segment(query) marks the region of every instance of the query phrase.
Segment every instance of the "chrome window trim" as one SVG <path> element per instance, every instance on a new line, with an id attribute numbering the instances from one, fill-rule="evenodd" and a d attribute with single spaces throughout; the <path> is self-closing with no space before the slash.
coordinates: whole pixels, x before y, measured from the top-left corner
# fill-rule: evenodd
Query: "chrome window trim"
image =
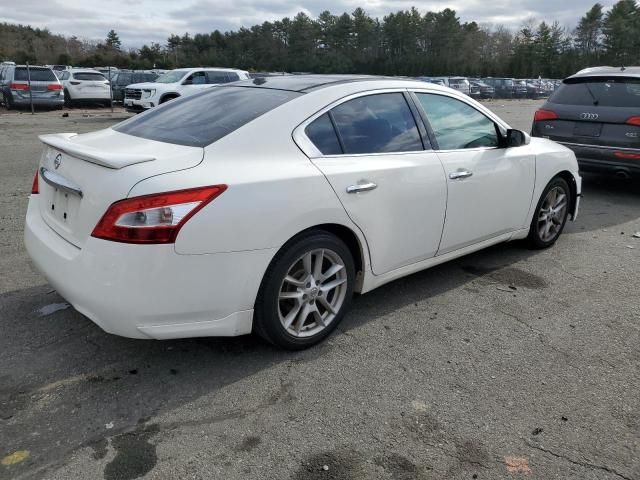
<path id="1" fill-rule="evenodd" d="M 375 156 L 382 156 L 412 154 L 423 154 L 426 152 L 434 152 L 434 149 L 426 149 L 397 152 L 381 152 L 371 153 L 323 155 L 306 135 L 305 130 L 308 125 L 318 118 L 332 109 L 346 102 L 356 98 L 378 94 L 387 93 L 405 93 L 409 91 L 405 86 L 400 88 L 391 88 L 368 90 L 347 95 L 334 101 L 317 112 L 305 120 L 296 127 L 292 133 L 292 137 L 294 141 L 307 157 L 311 159 L 322 158 L 337 158 Z M 419 133 L 418 125 L 416 123 L 416 127 Z M 406 106 L 410 109 L 410 105 Z"/>

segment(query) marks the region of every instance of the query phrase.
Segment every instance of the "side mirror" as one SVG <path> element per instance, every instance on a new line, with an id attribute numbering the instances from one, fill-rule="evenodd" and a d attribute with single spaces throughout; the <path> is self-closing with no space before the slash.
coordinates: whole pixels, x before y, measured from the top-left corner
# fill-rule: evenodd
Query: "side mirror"
<path id="1" fill-rule="evenodd" d="M 518 147 L 530 144 L 530 136 L 526 133 L 520 130 L 512 129 L 508 129 L 504 138 L 505 147 Z"/>

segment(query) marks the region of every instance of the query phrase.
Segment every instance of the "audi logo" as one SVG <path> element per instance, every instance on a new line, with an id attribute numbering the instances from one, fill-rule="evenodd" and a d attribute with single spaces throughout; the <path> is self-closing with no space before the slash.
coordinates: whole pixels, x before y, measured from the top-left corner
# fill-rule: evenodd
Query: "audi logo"
<path id="1" fill-rule="evenodd" d="M 596 113 L 581 113 L 580 115 L 580 119 L 585 120 L 594 120 L 598 119 L 599 115 Z"/>

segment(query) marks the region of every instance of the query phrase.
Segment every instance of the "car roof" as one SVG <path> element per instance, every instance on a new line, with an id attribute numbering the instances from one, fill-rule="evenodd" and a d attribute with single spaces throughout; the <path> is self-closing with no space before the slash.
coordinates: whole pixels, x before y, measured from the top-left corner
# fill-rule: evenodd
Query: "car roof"
<path id="1" fill-rule="evenodd" d="M 567 78 L 569 79 L 585 77 L 602 76 L 612 76 L 629 77 L 640 76 L 640 66 L 620 67 L 601 66 L 599 67 L 593 67 L 584 69 Z"/>
<path id="2" fill-rule="evenodd" d="M 180 68 L 168 71 L 178 71 L 187 72 L 195 70 L 214 71 L 219 71 L 242 72 L 246 72 L 243 70 L 231 68 L 217 67 L 186 67 L 184 68 Z"/>
<path id="3" fill-rule="evenodd" d="M 260 77 L 253 79 L 234 82 L 229 86 L 253 87 L 292 91 L 304 93 L 329 87 L 348 83 L 374 81 L 378 82 L 382 80 L 393 81 L 401 81 L 422 86 L 426 83 L 416 79 L 405 77 L 390 77 L 366 75 L 288 75 L 286 76 Z"/>

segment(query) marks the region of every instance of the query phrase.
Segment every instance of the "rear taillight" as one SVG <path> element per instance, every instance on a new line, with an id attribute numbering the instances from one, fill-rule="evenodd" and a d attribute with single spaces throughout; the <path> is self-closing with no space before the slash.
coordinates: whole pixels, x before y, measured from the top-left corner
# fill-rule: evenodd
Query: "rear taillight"
<path id="1" fill-rule="evenodd" d="M 57 84 L 53 83 L 55 84 L 48 84 L 47 89 L 53 91 L 63 90 L 61 89 L 63 88 L 61 84 Z"/>
<path id="2" fill-rule="evenodd" d="M 535 112 L 534 117 L 534 121 L 543 121 L 554 120 L 558 119 L 558 115 L 554 112 L 549 110 L 541 109 L 540 109 Z"/>
<path id="3" fill-rule="evenodd" d="M 629 118 L 625 123 L 631 125 L 640 126 L 640 116 L 633 116 Z"/>
<path id="4" fill-rule="evenodd" d="M 627 152 L 616 151 L 615 153 L 614 151 L 614 156 L 621 159 L 636 160 L 640 160 L 640 154 L 633 153 Z"/>
<path id="5" fill-rule="evenodd" d="M 9 88 L 12 90 L 27 90 L 30 88 L 29 87 L 28 83 L 17 83 L 13 82 L 9 84 Z"/>
<path id="6" fill-rule="evenodd" d="M 174 243 L 181 228 L 194 214 L 226 190 L 227 185 L 216 185 L 204 187 L 142 196 L 122 200 L 112 204 L 93 230 L 92 237 L 119 242 L 143 244 L 159 244 Z"/>
<path id="7" fill-rule="evenodd" d="M 39 175 L 38 171 L 36 171 L 32 184 L 32 188 L 31 193 L 34 194 L 39 194 Z"/>

